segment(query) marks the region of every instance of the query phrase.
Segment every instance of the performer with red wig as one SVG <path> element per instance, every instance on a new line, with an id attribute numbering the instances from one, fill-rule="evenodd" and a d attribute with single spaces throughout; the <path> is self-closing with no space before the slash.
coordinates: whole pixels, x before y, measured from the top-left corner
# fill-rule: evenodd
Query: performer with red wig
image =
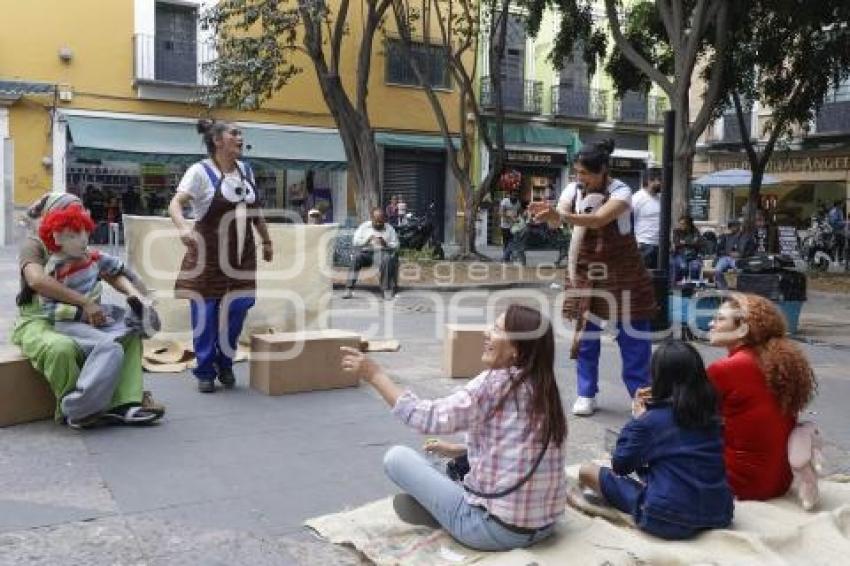
<path id="1" fill-rule="evenodd" d="M 63 285 L 100 305 L 105 315 L 105 325 L 95 326 L 85 319 L 81 307 L 40 296 L 44 312 L 57 331 L 71 338 L 86 357 L 74 389 L 61 398 L 60 405 L 69 427 L 84 428 L 105 419 L 131 424 L 149 423 L 158 419 L 162 413 L 143 408 L 140 404 L 113 407 L 112 399 L 118 387 L 125 353 L 120 340 L 132 334 L 149 335 L 159 329 L 159 320 L 150 302 L 143 293 L 144 287 L 140 280 L 119 258 L 88 248 L 88 238 L 95 226 L 91 218 L 81 206 L 75 204 L 50 212 L 43 218 L 38 230 L 39 236 L 50 254 L 44 272 Z M 129 309 L 101 303 L 103 277 L 120 282 L 115 287 L 127 290 Z"/>

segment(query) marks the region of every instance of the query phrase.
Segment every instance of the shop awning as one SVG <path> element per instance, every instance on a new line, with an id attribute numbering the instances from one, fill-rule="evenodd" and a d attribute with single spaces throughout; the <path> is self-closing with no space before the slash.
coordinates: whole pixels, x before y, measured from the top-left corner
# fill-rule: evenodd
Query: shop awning
<path id="1" fill-rule="evenodd" d="M 386 146 L 436 150 L 443 150 L 445 147 L 445 141 L 442 135 L 409 134 L 389 132 L 375 132 L 375 140 L 378 145 Z M 452 142 L 455 148 L 460 148 L 460 138 L 456 136 L 452 136 Z"/>
<path id="2" fill-rule="evenodd" d="M 201 138 L 197 133 L 193 122 L 176 122 L 156 120 L 146 120 L 67 114 L 66 118 L 69 126 L 73 155 L 78 159 L 92 159 L 157 163 L 190 164 L 206 154 Z M 325 130 L 290 130 L 240 124 L 246 146 L 245 159 L 253 164 L 279 168 L 304 169 L 345 169 L 347 160 L 338 134 Z"/>
<path id="3" fill-rule="evenodd" d="M 569 161 L 581 149 L 581 143 L 576 131 L 569 129 L 538 124 L 504 124 L 504 140 L 506 145 L 517 146 L 533 146 L 549 148 L 561 148 L 566 151 Z M 494 136 L 495 124 L 491 122 L 488 126 L 490 136 Z"/>

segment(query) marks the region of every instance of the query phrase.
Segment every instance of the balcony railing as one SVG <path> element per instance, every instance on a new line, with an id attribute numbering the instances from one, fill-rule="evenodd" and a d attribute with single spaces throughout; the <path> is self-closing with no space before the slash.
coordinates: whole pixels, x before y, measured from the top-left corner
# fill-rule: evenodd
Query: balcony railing
<path id="1" fill-rule="evenodd" d="M 543 83 L 539 81 L 520 80 L 503 78 L 501 82 L 503 108 L 505 112 L 512 112 L 538 115 L 542 113 L 542 103 Z M 492 87 L 492 81 L 490 77 L 483 77 L 481 83 L 481 106 L 485 109 L 492 110 L 496 103 Z"/>
<path id="2" fill-rule="evenodd" d="M 650 125 L 659 125 L 663 124 L 664 113 L 667 109 L 667 101 L 665 97 L 650 96 L 637 92 L 627 92 L 623 97 L 614 101 L 614 112 L 615 120 L 619 122 Z"/>
<path id="3" fill-rule="evenodd" d="M 850 133 L 850 100 L 843 100 L 825 103 L 817 113 L 816 118 L 816 134 L 825 134 Z"/>
<path id="4" fill-rule="evenodd" d="M 567 85 L 553 85 L 551 89 L 552 107 L 552 115 L 560 117 L 582 118 L 592 120 L 603 120 L 607 119 L 608 95 L 606 91 L 591 89 L 575 89 Z"/>
<path id="5" fill-rule="evenodd" d="M 153 82 L 192 86 L 211 86 L 212 78 L 204 66 L 215 59 L 215 48 L 210 42 L 188 41 L 178 40 L 155 35 L 137 34 L 133 36 L 134 46 L 134 78 L 136 82 Z"/>

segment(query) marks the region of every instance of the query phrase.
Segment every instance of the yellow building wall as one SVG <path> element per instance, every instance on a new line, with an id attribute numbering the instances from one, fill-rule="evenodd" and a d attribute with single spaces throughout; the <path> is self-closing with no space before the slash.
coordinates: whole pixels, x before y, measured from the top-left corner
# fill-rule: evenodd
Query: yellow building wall
<path id="1" fill-rule="evenodd" d="M 3 16 L 3 31 L 0 35 L 0 79 L 35 81 L 70 86 L 74 96 L 70 103 L 59 102 L 59 108 L 67 108 L 156 115 L 195 117 L 211 115 L 220 119 L 322 127 L 336 127 L 326 106 L 312 66 L 303 54 L 293 60 L 304 70 L 257 111 L 218 109 L 211 111 L 202 105 L 138 99 L 133 82 L 134 2 L 129 0 L 28 0 L 7 3 Z M 52 96 L 27 96 L 10 107 L 10 130 L 15 146 L 15 205 L 24 205 L 40 195 L 51 184 L 51 171 L 42 165 L 42 157 L 51 155 L 50 121 L 49 110 L 54 102 Z M 378 32 L 373 46 L 368 105 L 374 129 L 438 134 L 440 130 L 423 90 L 413 87 L 386 85 L 385 80 L 386 61 L 383 34 Z M 362 21 L 359 3 L 351 3 L 350 32 L 344 39 L 341 75 L 348 91 L 354 93 L 357 52 Z M 457 90 L 440 94 L 451 130 L 458 131 Z M 57 53 L 62 46 L 73 50 L 73 58 L 68 64 L 61 61 Z M 390 21 L 386 28 L 393 33 Z"/>

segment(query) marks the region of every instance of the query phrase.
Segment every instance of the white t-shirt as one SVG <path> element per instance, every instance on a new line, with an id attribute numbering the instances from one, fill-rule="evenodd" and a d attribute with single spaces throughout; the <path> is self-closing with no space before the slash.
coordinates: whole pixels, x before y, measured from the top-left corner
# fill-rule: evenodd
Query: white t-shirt
<path id="1" fill-rule="evenodd" d="M 189 194 L 191 198 L 192 213 L 196 220 L 201 219 L 208 211 L 214 196 L 216 188 L 213 184 L 202 164 L 206 163 L 218 177 L 222 174 L 210 158 L 205 160 L 195 163 L 188 168 L 175 191 Z M 241 180 L 240 172 L 237 168 L 225 175 L 225 177 Z M 237 163 L 237 167 L 242 167 L 245 172 L 244 165 Z"/>
<path id="2" fill-rule="evenodd" d="M 375 230 L 371 221 L 366 221 L 359 226 L 352 237 L 352 244 L 355 246 L 364 246 L 372 236 L 377 236 L 383 238 L 389 248 L 396 249 L 399 245 L 399 241 L 396 232 L 392 226 L 388 224 L 384 224 L 383 230 Z"/>
<path id="3" fill-rule="evenodd" d="M 635 236 L 638 243 L 654 245 L 658 245 L 659 241 L 660 207 L 660 197 L 649 193 L 646 189 L 640 189 L 632 198 L 632 207 L 634 214 L 635 232 Z"/>
<path id="4" fill-rule="evenodd" d="M 629 209 L 622 213 L 617 219 L 619 232 L 623 235 L 631 233 L 631 218 L 632 192 L 630 187 L 618 179 L 610 179 L 606 190 L 610 199 L 619 200 L 628 204 Z M 575 198 L 578 190 L 578 183 L 572 182 L 566 186 L 562 192 L 557 205 L 557 209 L 562 212 L 567 212 L 571 202 L 573 206 L 573 212 L 578 212 L 578 203 Z"/>
<path id="5" fill-rule="evenodd" d="M 504 229 L 510 229 L 518 215 L 520 208 L 519 199 L 516 203 L 512 203 L 509 197 L 502 198 L 500 205 L 500 227 Z"/>

